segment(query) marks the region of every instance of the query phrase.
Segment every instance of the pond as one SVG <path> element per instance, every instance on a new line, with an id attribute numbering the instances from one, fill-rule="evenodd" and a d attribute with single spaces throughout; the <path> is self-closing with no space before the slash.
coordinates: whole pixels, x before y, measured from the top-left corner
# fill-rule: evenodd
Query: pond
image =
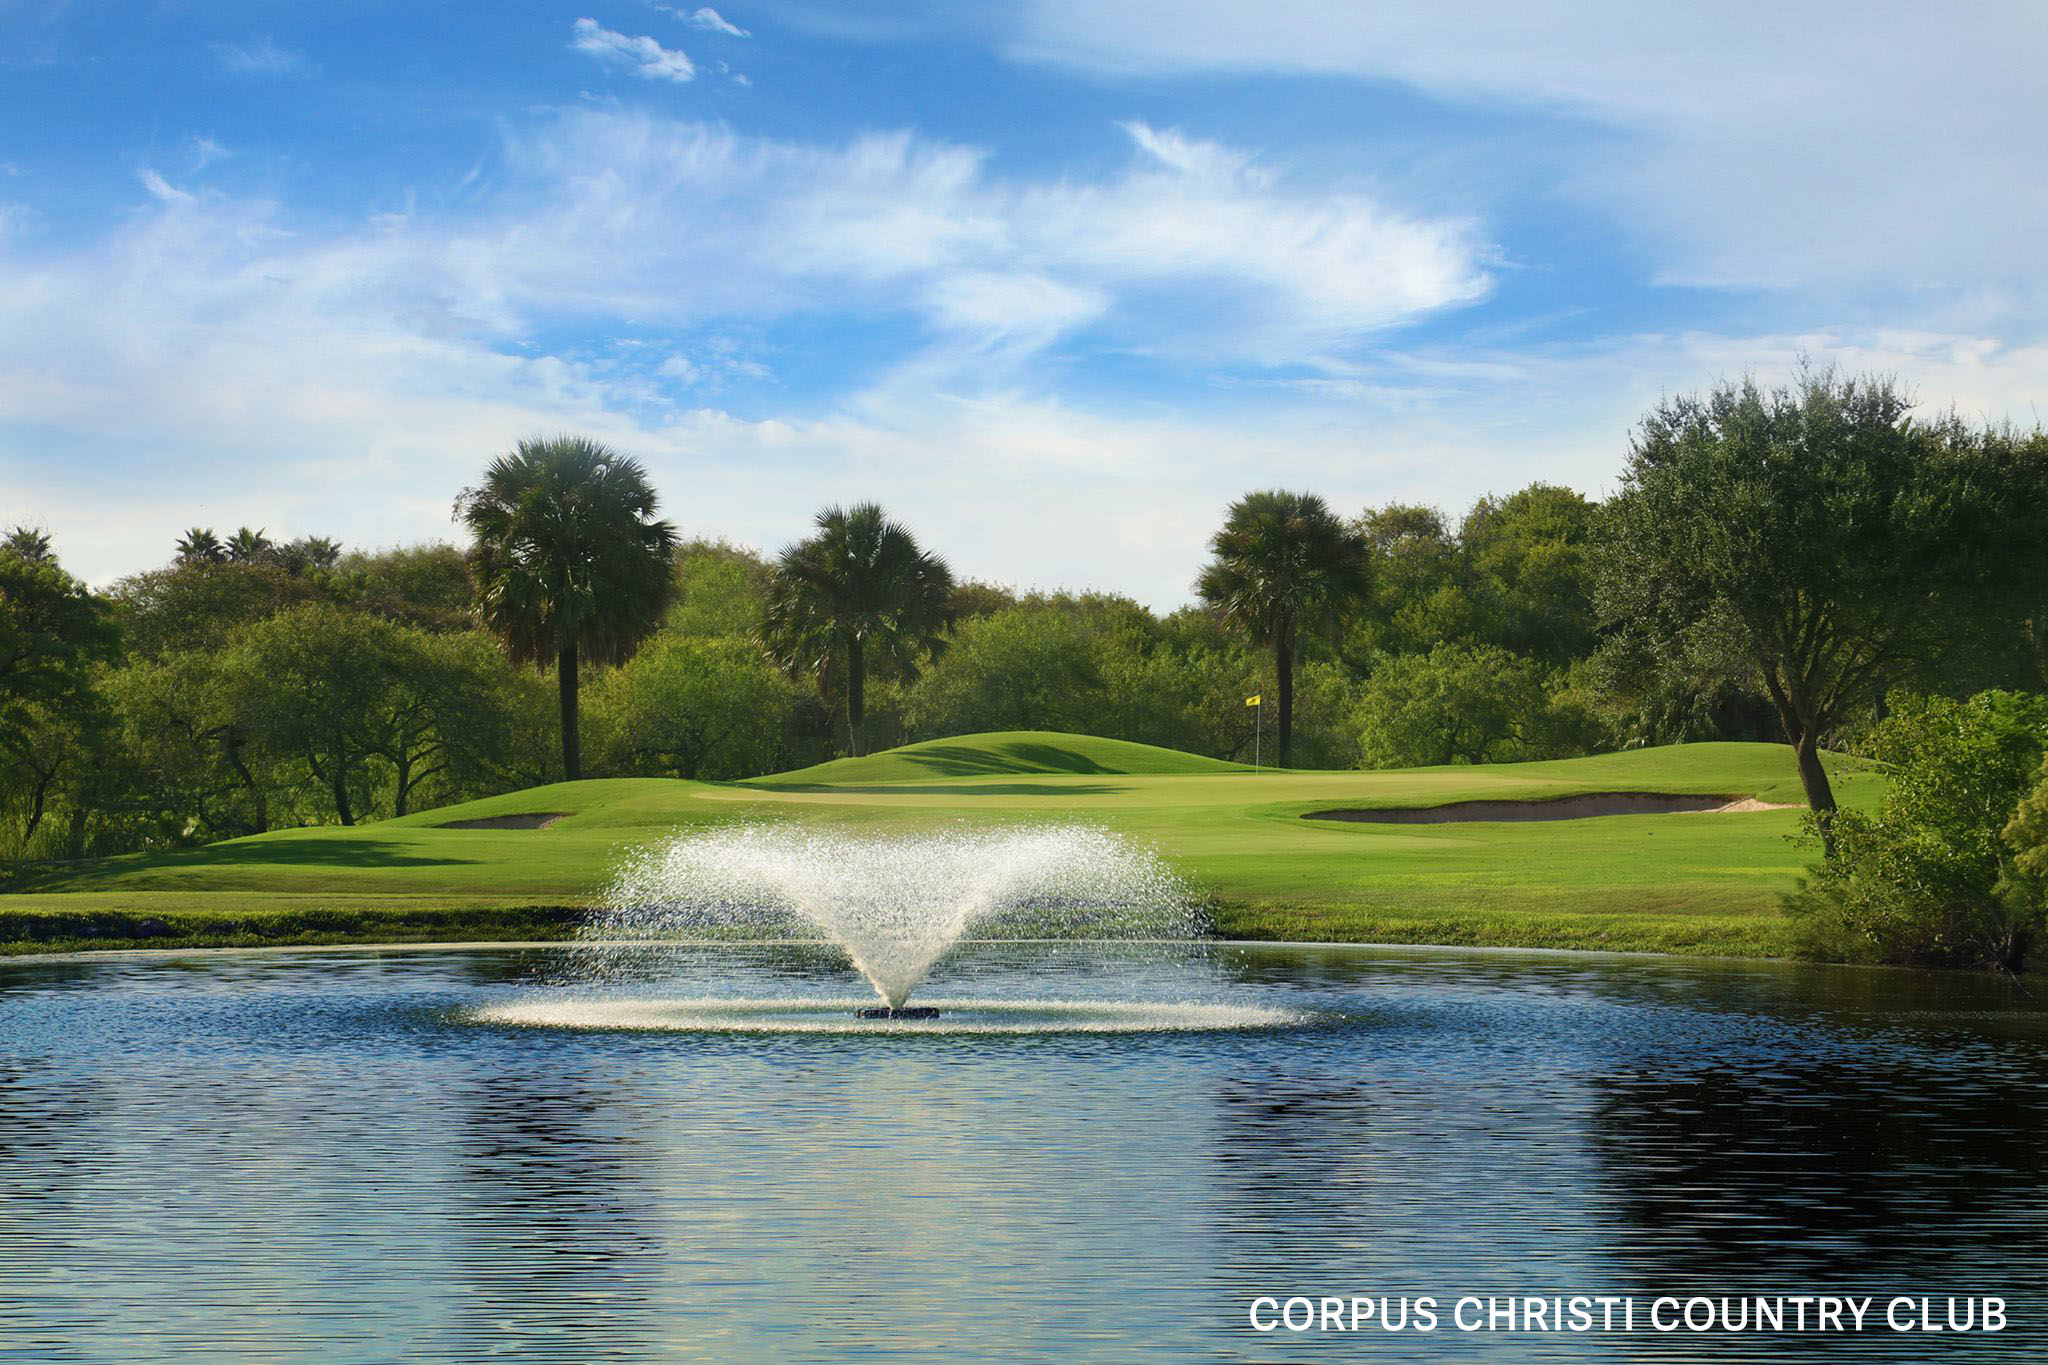
<path id="1" fill-rule="evenodd" d="M 95 958 L 0 964 L 0 1359 L 472 1359 L 498 1351 L 533 1360 L 928 1358 L 1760 1359 L 1826 1350 L 1833 1359 L 2042 1359 L 2048 1347 L 2048 1013 L 1993 979 L 1618 956 L 1323 947 L 963 944 L 918 992 L 937 1022 L 856 1024 L 850 1009 L 875 1002 L 832 951 L 797 944 L 679 949 L 601 991 L 576 984 L 564 949 L 310 950 Z M 1844 1336 L 1453 1330 L 1452 1301 L 1464 1296 L 1878 1296 L 1868 1331 Z M 1253 1331 L 1258 1300 L 1434 1297 L 1445 1320 L 1434 1333 Z M 2006 1299 L 2010 1325 L 1999 1333 L 1896 1334 L 1875 1320 L 1896 1295 Z"/>

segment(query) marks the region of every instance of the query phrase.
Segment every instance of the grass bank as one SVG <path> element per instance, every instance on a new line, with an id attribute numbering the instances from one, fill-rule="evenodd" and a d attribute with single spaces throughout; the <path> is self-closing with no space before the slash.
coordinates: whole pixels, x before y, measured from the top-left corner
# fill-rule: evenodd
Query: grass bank
<path id="1" fill-rule="evenodd" d="M 746 819 L 798 820 L 887 833 L 961 821 L 1087 820 L 1152 846 L 1210 897 L 1219 931 L 1242 938 L 1596 948 L 1765 956 L 1786 951 L 1786 923 L 1778 905 L 1813 855 L 1795 842 L 1797 811 L 1613 816 L 1576 820 L 1405 825 L 1303 820 L 1308 811 L 1441 805 L 1472 800 L 1532 801 L 1597 792 L 1667 792 L 1798 802 L 1796 774 L 1782 745 L 1708 743 L 1542 763 L 1363 772 L 1261 771 L 1148 746 L 1037 731 L 953 738 L 737 784 L 625 778 L 562 783 L 362 826 L 286 830 L 177 853 L 111 859 L 58 869 L 0 899 L 0 951 L 69 947 L 560 936 L 598 896 L 621 854 L 678 830 Z M 1882 778 L 1858 759 L 1827 758 L 1843 805 L 1873 806 Z M 543 813 L 563 816 L 541 829 L 446 829 L 446 822 Z"/>

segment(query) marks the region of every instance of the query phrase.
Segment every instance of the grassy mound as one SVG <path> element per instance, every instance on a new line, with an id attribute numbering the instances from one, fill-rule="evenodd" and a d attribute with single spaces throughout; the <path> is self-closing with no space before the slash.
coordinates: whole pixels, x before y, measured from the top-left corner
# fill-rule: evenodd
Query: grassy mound
<path id="1" fill-rule="evenodd" d="M 838 759 L 796 771 L 754 779 L 747 784 L 772 789 L 807 786 L 863 786 L 946 778 L 1022 775 L 1148 775 L 1251 772 L 1248 766 L 1135 742 L 1048 731 L 1008 731 L 919 742 L 863 757 Z"/>

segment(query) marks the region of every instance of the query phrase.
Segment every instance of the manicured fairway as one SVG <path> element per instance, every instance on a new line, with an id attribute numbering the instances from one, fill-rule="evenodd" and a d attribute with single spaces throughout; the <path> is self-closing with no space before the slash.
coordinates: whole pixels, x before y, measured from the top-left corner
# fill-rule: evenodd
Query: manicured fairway
<path id="1" fill-rule="evenodd" d="M 1620 791 L 1707 793 L 1797 803 L 1800 792 L 1786 748 L 1759 744 L 1697 744 L 1555 762 L 1382 772 L 1264 772 L 1148 746 L 1049 733 L 1020 732 L 949 739 L 734 785 L 628 778 L 557 784 L 366 826 L 288 830 L 170 855 L 121 858 L 73 868 L 0 902 L 0 936 L 19 948 L 90 938 L 156 936 L 167 942 L 295 937 L 520 937 L 558 933 L 599 894 L 621 852 L 681 828 L 744 819 L 809 820 L 884 832 L 958 821 L 1083 820 L 1113 828 L 1160 851 L 1210 899 L 1218 931 L 1239 937 L 1605 948 L 1774 955 L 1786 947 L 1778 901 L 1814 854 L 1795 841 L 1797 810 L 1403 826 L 1301 820 L 1304 811 Z M 1882 779 L 1858 759 L 1828 758 L 1843 804 L 1871 805 Z M 566 813 L 546 829 L 441 829 L 444 822 L 530 812 Z"/>

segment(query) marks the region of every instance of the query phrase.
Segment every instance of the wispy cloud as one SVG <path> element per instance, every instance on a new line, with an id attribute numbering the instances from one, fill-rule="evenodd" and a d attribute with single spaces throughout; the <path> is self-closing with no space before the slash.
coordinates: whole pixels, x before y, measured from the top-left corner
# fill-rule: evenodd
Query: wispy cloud
<path id="1" fill-rule="evenodd" d="M 628 70 L 641 78 L 679 83 L 692 81 L 696 74 L 695 65 L 683 51 L 666 48 L 650 36 L 630 36 L 605 28 L 591 18 L 578 18 L 572 27 L 571 47 L 604 63 Z"/>
<path id="2" fill-rule="evenodd" d="M 1299 359 L 1357 328 L 1382 329 L 1466 298 L 1485 278 L 1466 225 L 1432 222 L 1258 170 L 1250 160 L 1184 137 L 1184 168 L 1134 145 L 1130 164 L 1088 181 L 999 175 L 980 151 L 900 133 L 817 147 L 611 110 L 560 114 L 508 147 L 490 195 L 455 211 L 390 216 L 340 232 L 273 202 L 182 190 L 151 169 L 138 173 L 152 200 L 99 241 L 52 255 L 0 244 L 0 424 L 34 460 L 0 456 L 0 500 L 61 522 L 83 569 L 101 578 L 135 567 L 197 500 L 221 519 L 325 530 L 374 543 L 445 532 L 447 498 L 489 453 L 527 430 L 589 429 L 627 444 L 694 489 L 699 526 L 770 541 L 808 510 L 789 502 L 793 485 L 846 497 L 870 488 L 910 511 L 937 511 L 962 459 L 986 460 L 1002 477 L 973 524 L 989 545 L 974 571 L 1015 578 L 1033 575 L 1032 556 L 988 508 L 1044 503 L 1043 472 L 1062 465 L 1122 470 L 1099 486 L 1103 507 L 1139 505 L 1142 485 L 1199 451 L 1216 466 L 1185 490 L 1188 519 L 1207 517 L 1233 457 L 1279 439 L 1269 420 L 1210 430 L 1202 420 L 1104 417 L 1048 399 L 1040 364 L 1077 339 L 1141 349 L 1183 348 L 1205 365 Z M 716 339 L 796 316 L 897 332 L 833 392 L 806 394 L 804 420 L 704 408 L 708 395 L 759 384 L 776 353 Z M 1121 583 L 1176 595 L 1183 567 L 1146 581 L 1116 549 L 1126 532 L 1083 518 L 1070 545 L 1039 561 L 1056 581 Z M 98 457 L 126 499 L 89 524 L 64 485 L 50 432 Z M 582 343 L 558 353 L 534 340 L 625 320 L 660 337 L 639 352 Z M 1297 446 L 1336 459 L 1341 440 L 1302 434 Z M 1275 244 L 1308 240 L 1316 251 L 1295 266 Z"/>
<path id="3" fill-rule="evenodd" d="M 1008 173 L 978 150 L 902 132 L 816 146 L 611 109 L 555 114 L 512 142 L 464 207 L 395 215 L 350 228 L 272 201 L 182 190 L 151 170 L 138 173 L 149 195 L 94 241 L 62 247 L 0 236 L 0 505 L 44 518 L 63 535 L 68 563 L 100 581 L 160 559 L 197 505 L 210 518 L 378 544 L 449 533 L 448 500 L 493 454 L 525 432 L 583 429 L 644 456 L 690 528 L 772 547 L 795 534 L 818 501 L 875 496 L 931 533 L 965 573 L 1029 583 L 1114 586 L 1166 606 L 1181 601 L 1221 508 L 1250 482 L 1315 486 L 1346 507 L 1398 497 L 1454 505 L 1543 476 L 1597 492 L 1619 466 L 1630 424 L 1657 396 L 1751 368 L 1782 373 L 1802 351 L 1908 375 L 1931 404 L 2032 421 L 2031 398 L 2048 389 L 2048 351 L 1965 331 L 1657 332 L 1574 346 L 1416 347 L 1401 326 L 1455 308 L 1489 288 L 1488 247 L 1475 227 L 1316 182 L 1189 132 L 1131 124 L 1127 160 L 1089 176 Z M 825 387 L 778 398 L 762 380 L 764 328 L 810 320 L 875 356 Z M 1065 397 L 1059 375 L 1113 350 L 1178 356 L 1176 400 Z M 636 328 L 640 346 L 589 340 Z"/>
<path id="4" fill-rule="evenodd" d="M 190 169 L 193 173 L 202 171 L 214 163 L 234 156 L 235 152 L 211 136 L 195 136 L 189 140 L 186 149 L 189 157 Z"/>
<path id="5" fill-rule="evenodd" d="M 152 197 L 165 204 L 189 203 L 193 198 L 191 194 L 170 184 L 163 176 L 148 167 L 138 171 L 138 178 Z"/>
<path id="6" fill-rule="evenodd" d="M 2033 0 L 1994 0 L 1944 11 L 1938 21 L 1914 6 L 1845 7 L 1728 0 L 1708 25 L 1686 7 L 1569 0 L 1534 6 L 1519 0 L 1395 0 L 1349 5 L 1291 0 L 1024 0 L 1011 14 L 1007 51 L 1023 59 L 1078 68 L 1107 80 L 1209 73 L 1337 76 L 1400 85 L 1482 109 L 1514 108 L 1548 127 L 1567 172 L 1558 188 L 1630 230 L 1664 283 L 1783 289 L 1883 290 L 1941 301 L 1991 271 L 2012 278 L 2036 307 L 2048 303 L 2048 266 L 2038 248 L 2038 224 L 2048 217 L 2048 179 L 2040 175 L 2040 129 L 2048 123 L 2048 83 L 2039 79 L 2039 55 L 2048 45 L 2048 11 Z"/>
<path id="7" fill-rule="evenodd" d="M 314 68 L 304 54 L 282 47 L 269 35 L 237 43 L 217 43 L 213 49 L 220 68 L 233 74 L 258 78 L 281 79 L 314 75 Z"/>
<path id="8" fill-rule="evenodd" d="M 678 7 L 659 6 L 672 13 L 690 27 L 731 37 L 744 38 L 751 36 L 749 31 L 732 24 L 716 10 L 707 6 L 689 10 Z"/>

